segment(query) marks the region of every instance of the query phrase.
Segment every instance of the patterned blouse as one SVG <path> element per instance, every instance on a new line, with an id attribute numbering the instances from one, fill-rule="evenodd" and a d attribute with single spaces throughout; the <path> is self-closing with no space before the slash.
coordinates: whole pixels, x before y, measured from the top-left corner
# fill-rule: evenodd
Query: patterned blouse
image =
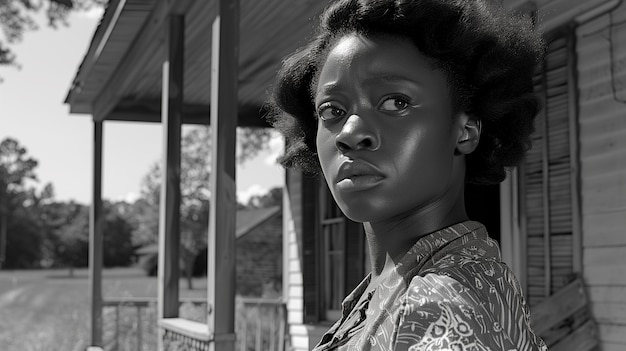
<path id="1" fill-rule="evenodd" d="M 466 221 L 438 231 L 421 238 L 403 257 L 390 274 L 373 291 L 366 291 L 370 280 L 370 275 L 342 302 L 342 317 L 324 336 L 313 351 L 340 350 L 366 351 L 371 350 L 454 351 L 548 351 L 544 342 L 532 332 L 529 322 L 529 311 L 518 282 L 507 265 L 501 261 L 498 244 L 488 237 L 485 227 L 476 222 Z M 363 294 L 367 294 L 365 299 L 359 299 Z"/>

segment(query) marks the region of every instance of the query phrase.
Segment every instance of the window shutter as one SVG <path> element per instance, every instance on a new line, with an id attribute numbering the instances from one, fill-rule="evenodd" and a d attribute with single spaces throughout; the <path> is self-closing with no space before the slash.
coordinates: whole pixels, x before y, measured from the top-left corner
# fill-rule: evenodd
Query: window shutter
<path id="1" fill-rule="evenodd" d="M 332 321 L 337 320 L 341 317 L 341 304 L 345 295 L 346 269 L 345 270 L 346 232 L 346 219 L 336 204 L 325 182 L 320 182 L 320 236 L 321 248 L 319 257 L 322 270 L 322 275 L 320 283 L 322 289 L 321 300 L 324 319 Z"/>
<path id="2" fill-rule="evenodd" d="M 320 273 L 318 267 L 318 253 L 319 239 L 317 234 L 317 224 L 318 220 L 317 216 L 318 198 L 318 180 L 302 174 L 301 179 L 302 229 L 302 259 L 303 265 L 302 269 L 303 283 L 304 315 L 304 323 L 317 323 L 320 319 L 320 294 L 318 281 Z"/>
<path id="3" fill-rule="evenodd" d="M 531 306 L 536 304 L 566 285 L 569 281 L 573 272 L 573 234 L 575 230 L 572 191 L 573 187 L 572 162 L 576 162 L 576 155 L 571 149 L 571 127 L 575 118 L 575 113 L 571 107 L 574 99 L 570 71 L 573 60 L 570 54 L 571 36 L 566 34 L 549 41 L 546 56 L 540 70 L 534 77 L 535 90 L 543 104 L 543 109 L 535 121 L 535 132 L 532 137 L 532 146 L 519 170 L 520 177 L 521 219 L 522 231 L 526 233 L 527 253 L 527 297 Z"/>
<path id="4" fill-rule="evenodd" d="M 366 273 L 370 268 L 366 266 L 365 249 L 366 243 L 364 230 L 362 224 L 354 222 L 346 218 L 346 272 L 345 295 L 347 296 L 364 278 Z"/>
<path id="5" fill-rule="evenodd" d="M 318 306 L 320 319 L 334 322 L 341 317 L 341 305 L 344 299 L 361 281 L 364 277 L 365 267 L 365 241 L 362 224 L 354 222 L 345 217 L 335 202 L 325 182 L 320 180 L 319 191 L 319 223 L 317 233 L 318 246 L 317 267 L 319 273 L 318 288 L 319 293 Z"/>

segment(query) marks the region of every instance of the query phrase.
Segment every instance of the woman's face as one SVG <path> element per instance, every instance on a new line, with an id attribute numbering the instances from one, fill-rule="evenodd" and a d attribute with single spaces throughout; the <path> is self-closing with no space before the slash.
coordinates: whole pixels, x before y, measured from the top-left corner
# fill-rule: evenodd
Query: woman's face
<path id="1" fill-rule="evenodd" d="M 329 53 L 321 69 L 315 92 L 315 104 L 319 117 L 316 143 L 320 163 L 326 180 L 337 203 L 347 217 L 358 222 L 376 222 L 412 214 L 421 210 L 426 211 L 432 206 L 438 206 L 453 183 L 463 179 L 453 175 L 453 162 L 459 131 L 450 97 L 445 73 L 435 69 L 410 41 L 389 36 L 366 37 L 352 33 L 339 39 Z"/>

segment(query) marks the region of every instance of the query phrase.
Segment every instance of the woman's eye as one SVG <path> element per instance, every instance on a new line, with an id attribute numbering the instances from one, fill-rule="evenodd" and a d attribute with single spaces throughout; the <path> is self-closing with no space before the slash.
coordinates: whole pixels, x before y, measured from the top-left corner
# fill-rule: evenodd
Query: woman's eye
<path id="1" fill-rule="evenodd" d="M 318 114 L 319 118 L 325 121 L 331 120 L 345 116 L 346 112 L 340 108 L 335 106 L 328 103 L 326 103 L 321 105 L 318 109 Z"/>
<path id="2" fill-rule="evenodd" d="M 380 110 L 387 111 L 403 111 L 407 108 L 411 106 L 409 99 L 402 97 L 390 97 L 383 100 L 379 107 Z"/>

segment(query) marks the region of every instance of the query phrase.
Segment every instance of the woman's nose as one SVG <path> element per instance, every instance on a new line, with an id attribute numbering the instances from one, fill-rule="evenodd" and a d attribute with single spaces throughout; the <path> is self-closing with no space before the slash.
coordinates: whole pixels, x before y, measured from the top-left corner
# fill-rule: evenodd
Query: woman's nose
<path id="1" fill-rule="evenodd" d="M 348 117 L 341 130 L 337 135 L 335 141 L 337 149 L 344 154 L 350 151 L 359 150 L 369 150 L 373 151 L 378 149 L 380 142 L 379 137 L 363 118 L 358 115 L 354 114 Z"/>

